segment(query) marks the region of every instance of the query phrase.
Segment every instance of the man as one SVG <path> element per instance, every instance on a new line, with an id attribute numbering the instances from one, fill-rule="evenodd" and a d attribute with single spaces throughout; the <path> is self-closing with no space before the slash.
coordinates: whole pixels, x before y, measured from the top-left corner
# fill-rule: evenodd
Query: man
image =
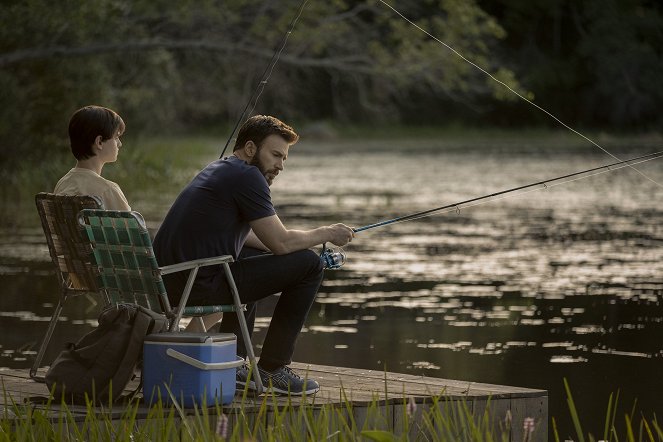
<path id="1" fill-rule="evenodd" d="M 69 126 L 69 134 L 71 150 L 77 161 L 76 165 L 59 180 L 54 190 L 55 194 L 82 195 L 95 195 L 101 198 L 106 210 L 131 210 L 126 198 L 117 184 L 102 177 L 101 173 L 105 163 L 116 162 L 121 144 L 120 138 L 125 130 L 125 123 L 117 113 L 110 109 L 99 106 L 92 105 L 83 107 L 75 112 L 70 119 Z"/>
<path id="2" fill-rule="evenodd" d="M 274 392 L 297 395 L 313 393 L 320 388 L 316 381 L 303 379 L 289 368 L 296 340 L 315 298 L 323 276 L 323 268 L 319 256 L 308 248 L 328 241 L 339 246 L 347 244 L 354 236 L 353 230 L 346 225 L 336 224 L 309 230 L 289 230 L 282 224 L 273 206 L 269 187 L 283 169 L 291 145 L 297 142 L 298 136 L 291 127 L 274 117 L 258 115 L 248 119 L 239 130 L 232 156 L 210 163 L 182 191 L 167 214 L 155 238 L 154 248 L 159 265 L 168 265 L 189 260 L 220 255 L 232 255 L 235 261 L 230 267 L 243 303 L 247 303 L 247 322 L 251 333 L 255 317 L 255 302 L 272 294 L 281 292 L 264 342 L 258 367 L 264 385 L 272 385 Z M 191 293 L 190 302 L 201 305 L 230 304 L 233 300 L 221 268 L 201 268 Z M 177 303 L 187 278 L 183 273 L 163 276 L 172 303 Z M 240 352 L 245 351 L 235 315 L 227 315 L 222 322 L 221 331 L 235 333 L 240 341 Z M 237 372 L 238 385 L 246 385 L 248 372 L 246 366 Z"/>

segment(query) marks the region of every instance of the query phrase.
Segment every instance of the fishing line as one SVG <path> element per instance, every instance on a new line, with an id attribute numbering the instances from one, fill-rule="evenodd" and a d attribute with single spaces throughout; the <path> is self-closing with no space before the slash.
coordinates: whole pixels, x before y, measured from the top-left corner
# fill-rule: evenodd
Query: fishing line
<path id="1" fill-rule="evenodd" d="M 599 144 L 577 130 L 565 123 L 559 118 L 547 110 L 527 98 L 477 64 L 468 59 L 455 49 L 415 23 L 395 8 L 383 0 L 377 0 L 382 4 L 389 8 L 403 19 L 432 39 L 444 46 L 464 61 L 477 69 L 521 99 L 533 106 L 544 113 L 570 131 L 581 137 L 616 160 L 621 161 L 621 159 L 610 152 Z M 663 184 L 656 181 L 632 166 L 628 165 L 646 179 L 663 188 Z"/>
<path id="2" fill-rule="evenodd" d="M 237 129 L 247 114 L 247 110 L 253 101 L 253 105 L 248 113 L 248 116 L 252 114 L 263 91 L 267 83 L 273 72 L 275 66 L 279 60 L 282 53 L 292 32 L 304 9 L 309 0 L 303 0 L 299 7 L 297 14 L 291 21 L 286 32 L 283 37 L 281 43 L 274 52 L 271 59 L 261 77 L 254 91 L 247 102 L 230 135 L 221 153 L 220 158 L 222 158 Z"/>
<path id="3" fill-rule="evenodd" d="M 663 157 L 663 150 L 634 158 L 573 173 L 513 188 L 451 204 L 371 224 L 353 229 L 355 233 L 379 227 L 403 222 L 416 220 L 436 214 L 455 212 L 460 213 L 461 209 L 472 207 L 491 202 L 525 194 L 536 191 L 550 188 L 625 168 L 643 163 Z"/>

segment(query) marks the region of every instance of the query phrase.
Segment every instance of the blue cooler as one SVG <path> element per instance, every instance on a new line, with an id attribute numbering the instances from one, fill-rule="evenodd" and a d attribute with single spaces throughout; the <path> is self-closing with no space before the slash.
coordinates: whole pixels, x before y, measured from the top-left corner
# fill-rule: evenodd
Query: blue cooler
<path id="1" fill-rule="evenodd" d="M 205 402 L 209 407 L 220 401 L 223 404 L 229 404 L 233 399 L 235 393 L 236 369 L 243 364 L 243 359 L 236 356 L 236 335 L 227 333 L 219 334 L 183 333 L 163 333 L 148 335 L 144 342 L 143 381 L 144 398 L 148 403 L 157 401 L 160 396 L 164 403 L 172 403 L 173 396 L 183 407 L 191 408 L 195 405 L 200 406 Z"/>

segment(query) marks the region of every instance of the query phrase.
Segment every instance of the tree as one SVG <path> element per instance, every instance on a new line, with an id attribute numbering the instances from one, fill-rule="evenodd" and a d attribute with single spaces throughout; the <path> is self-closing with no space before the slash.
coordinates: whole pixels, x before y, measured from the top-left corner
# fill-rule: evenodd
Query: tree
<path id="1" fill-rule="evenodd" d="M 601 119 L 619 127 L 646 127 L 659 128 L 663 126 L 660 107 L 663 102 L 663 89 L 659 80 L 663 77 L 663 7 L 660 2 L 638 2 L 621 0 L 603 1 L 594 0 L 585 3 L 585 9 L 580 12 L 582 19 L 578 26 L 578 32 L 581 37 L 579 48 L 579 55 L 587 60 L 589 83 L 595 85 L 588 91 L 585 112 L 589 115 L 598 115 Z"/>
<path id="2" fill-rule="evenodd" d="M 644 129 L 661 127 L 663 119 L 657 109 L 663 101 L 663 90 L 656 79 L 663 75 L 663 13 L 663 7 L 660 2 L 644 0 L 590 0 L 579 2 L 568 0 L 560 1 L 492 0 L 479 2 L 481 6 L 497 19 L 507 32 L 507 36 L 500 50 L 500 57 L 513 67 L 519 80 L 532 92 L 536 102 L 571 124 L 622 129 Z M 502 117 L 514 121 L 555 124 L 544 115 L 526 111 L 520 106 L 510 106 L 508 112 L 500 109 Z"/>
<path id="3" fill-rule="evenodd" d="M 300 0 L 215 0 L 170 2 L 166 0 L 117 0 L 61 1 L 11 1 L 3 9 L 0 30 L 0 85 L 2 89 L 0 129 L 7 134 L 1 160 L 41 157 L 49 146 L 61 150 L 66 138 L 66 122 L 74 109 L 93 102 L 115 108 L 127 119 L 128 131 L 158 131 L 235 121 L 300 6 Z M 414 109 L 435 123 L 450 118 L 457 104 L 477 110 L 476 97 L 506 98 L 503 89 L 440 44 L 416 29 L 382 2 L 368 1 L 307 2 L 255 110 L 293 119 L 333 118 L 341 120 L 406 121 Z M 513 77 L 492 52 L 504 32 L 497 22 L 470 0 L 429 0 L 398 2 L 398 8 L 405 16 L 471 59 L 515 84 Z"/>

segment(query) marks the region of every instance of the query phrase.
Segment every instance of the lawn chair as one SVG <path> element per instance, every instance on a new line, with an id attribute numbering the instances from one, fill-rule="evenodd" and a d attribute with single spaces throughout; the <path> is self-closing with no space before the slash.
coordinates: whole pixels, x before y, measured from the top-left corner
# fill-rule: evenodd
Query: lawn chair
<path id="1" fill-rule="evenodd" d="M 39 381 L 43 381 L 43 377 L 37 377 L 37 372 L 46 351 L 65 302 L 72 296 L 90 293 L 97 294 L 96 275 L 90 263 L 90 256 L 91 248 L 89 242 L 82 236 L 77 221 L 77 216 L 80 210 L 87 208 L 98 209 L 103 207 L 101 199 L 95 196 L 81 196 L 59 195 L 48 193 L 40 193 L 35 196 L 36 205 L 47 242 L 51 259 L 54 265 L 60 285 L 60 296 L 30 372 L 30 377 Z M 108 299 L 104 299 L 104 305 L 108 304 Z"/>
<path id="2" fill-rule="evenodd" d="M 178 331 L 182 316 L 198 316 L 221 312 L 236 312 L 252 370 L 258 393 L 264 391 L 259 374 L 244 314 L 245 305 L 241 304 L 238 291 L 229 267 L 233 259 L 230 255 L 201 259 L 159 267 L 153 252 L 152 242 L 142 216 L 137 212 L 94 210 L 82 210 L 78 217 L 79 224 L 84 229 L 92 250 L 92 260 L 97 266 L 97 286 L 104 296 L 108 296 L 112 303 L 134 303 L 164 314 L 170 319 L 169 331 Z M 199 268 L 212 265 L 222 265 L 231 290 L 234 304 L 230 305 L 198 306 L 186 306 L 188 299 Z M 171 308 L 165 287 L 161 275 L 179 272 L 189 270 L 188 279 L 177 307 Z"/>

